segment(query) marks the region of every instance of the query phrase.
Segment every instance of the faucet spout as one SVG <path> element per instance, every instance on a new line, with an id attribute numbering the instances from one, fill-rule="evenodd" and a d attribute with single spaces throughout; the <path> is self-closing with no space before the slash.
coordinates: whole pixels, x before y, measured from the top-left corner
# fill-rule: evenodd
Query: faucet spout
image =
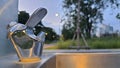
<path id="1" fill-rule="evenodd" d="M 36 41 L 36 47 L 38 47 L 37 52 L 36 51 L 37 56 L 41 57 L 43 51 L 43 47 L 45 40 L 45 32 L 41 32 L 37 35 L 36 39 L 37 37 L 38 41 Z"/>

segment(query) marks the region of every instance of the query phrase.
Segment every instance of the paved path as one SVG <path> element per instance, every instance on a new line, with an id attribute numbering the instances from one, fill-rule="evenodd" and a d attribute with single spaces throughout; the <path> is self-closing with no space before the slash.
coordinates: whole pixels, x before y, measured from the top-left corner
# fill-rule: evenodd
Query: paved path
<path id="1" fill-rule="evenodd" d="M 43 50 L 43 54 L 48 54 L 61 53 L 116 53 L 120 54 L 120 49 L 88 49 L 90 50 L 83 49 L 77 50 L 73 49 L 75 50 L 69 49 L 70 50 L 64 49 L 59 49 L 61 50 L 57 49 L 59 50 Z"/>

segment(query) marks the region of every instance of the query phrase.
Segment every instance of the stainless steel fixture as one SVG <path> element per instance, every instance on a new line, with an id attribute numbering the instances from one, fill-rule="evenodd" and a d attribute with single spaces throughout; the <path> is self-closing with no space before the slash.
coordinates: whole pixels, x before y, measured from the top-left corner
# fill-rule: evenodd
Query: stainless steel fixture
<path id="1" fill-rule="evenodd" d="M 42 53 L 42 49 L 44 44 L 45 38 L 45 33 L 41 31 L 38 35 L 35 35 L 33 31 L 33 29 L 42 19 L 46 14 L 47 12 L 48 11 L 44 8 L 40 8 L 36 10 L 29 19 L 25 25 L 23 24 L 18 23 L 16 22 L 12 22 L 9 24 L 8 25 L 8 37 L 11 41 L 15 49 L 20 62 L 34 62 L 32 61 L 38 62 L 40 61 L 40 57 Z"/>
<path id="2" fill-rule="evenodd" d="M 42 64 L 41 64 L 39 68 L 116 68 L 120 67 L 120 61 L 119 57 L 120 59 L 120 54 L 116 53 L 61 53 L 57 54 L 53 56 L 46 61 Z"/>

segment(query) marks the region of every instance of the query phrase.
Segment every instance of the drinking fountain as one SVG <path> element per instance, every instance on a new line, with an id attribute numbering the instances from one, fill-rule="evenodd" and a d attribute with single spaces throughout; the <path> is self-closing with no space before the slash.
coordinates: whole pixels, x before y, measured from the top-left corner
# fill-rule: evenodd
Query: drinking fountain
<path id="1" fill-rule="evenodd" d="M 8 37 L 12 43 L 16 51 L 17 55 L 19 59 L 19 62 L 40 62 L 40 58 L 41 56 L 44 43 L 45 39 L 45 32 L 42 31 L 37 35 L 34 34 L 33 29 L 42 19 L 47 13 L 47 10 L 44 8 L 39 8 L 36 10 L 35 11 L 28 20 L 26 24 L 24 24 L 26 25 L 15 22 L 12 22 L 8 24 Z"/>

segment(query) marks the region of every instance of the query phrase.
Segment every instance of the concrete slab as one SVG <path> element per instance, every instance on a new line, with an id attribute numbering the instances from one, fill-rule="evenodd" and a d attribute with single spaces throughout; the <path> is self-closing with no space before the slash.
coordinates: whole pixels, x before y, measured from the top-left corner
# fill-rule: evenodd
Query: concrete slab
<path id="1" fill-rule="evenodd" d="M 97 54 L 109 54 L 116 55 L 120 56 L 120 49 L 99 49 L 101 50 L 96 49 L 92 49 L 90 50 L 44 50 L 42 55 L 42 59 L 41 62 L 35 63 L 18 63 L 18 59 L 16 54 L 12 54 L 5 56 L 0 57 L 0 68 L 38 68 L 51 57 L 54 55 L 56 55 L 56 52 L 58 54 L 63 53 L 67 54 L 68 53 L 72 54 L 70 53 L 75 54 L 73 53 L 87 54 L 94 54 L 92 53 Z"/>
<path id="2" fill-rule="evenodd" d="M 35 68 L 41 63 L 39 62 L 26 62 L 28 63 L 17 62 L 20 60 L 18 59 L 16 54 L 12 54 L 7 56 L 1 57 L 0 58 L 0 68 Z"/>

